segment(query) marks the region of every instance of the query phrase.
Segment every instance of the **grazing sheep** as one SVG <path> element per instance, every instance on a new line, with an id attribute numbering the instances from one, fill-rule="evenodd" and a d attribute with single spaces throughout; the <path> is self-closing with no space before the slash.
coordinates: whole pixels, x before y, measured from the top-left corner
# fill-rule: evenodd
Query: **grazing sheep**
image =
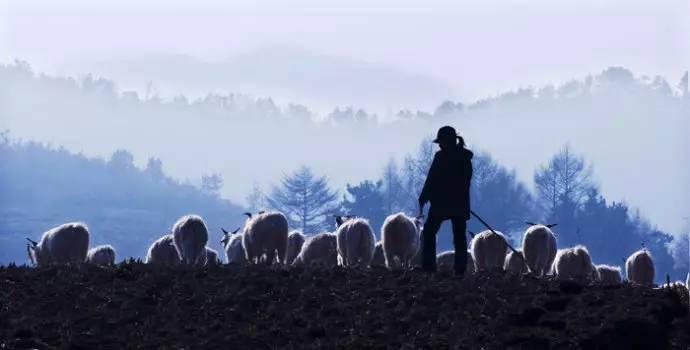
<path id="1" fill-rule="evenodd" d="M 626 261 L 626 271 L 627 279 L 634 284 L 645 286 L 653 286 L 655 274 L 655 269 L 652 257 L 649 251 L 645 249 L 641 249 L 630 256 Z"/>
<path id="2" fill-rule="evenodd" d="M 114 265 L 116 257 L 116 252 L 114 248 L 110 245 L 100 245 L 90 249 L 87 254 L 86 261 L 87 263 L 97 265 Z"/>
<path id="3" fill-rule="evenodd" d="M 375 244 L 375 249 L 374 254 L 372 260 L 370 264 L 372 266 L 385 266 L 385 260 L 382 243 L 383 242 L 379 241 Z"/>
<path id="4" fill-rule="evenodd" d="M 63 224 L 47 231 L 43 234 L 40 242 L 36 242 L 28 238 L 27 251 L 28 257 L 34 265 L 43 266 L 54 264 L 79 263 L 85 262 L 89 244 L 90 234 L 87 226 L 82 223 L 73 222 Z"/>
<path id="5" fill-rule="evenodd" d="M 179 255 L 183 264 L 190 264 L 204 265 L 206 262 L 206 253 L 205 248 L 208 241 L 208 231 L 202 217 L 195 215 L 187 215 L 180 218 L 172 227 L 173 241 Z"/>
<path id="6" fill-rule="evenodd" d="M 507 250 L 507 242 L 504 235 L 500 232 L 494 233 L 488 230 L 486 230 L 474 236 L 471 242 L 470 250 L 475 264 L 475 270 L 479 271 L 481 270 L 502 269 L 504 264 Z"/>
<path id="7" fill-rule="evenodd" d="M 390 269 L 398 267 L 412 267 L 414 258 L 419 249 L 420 243 L 420 239 L 417 225 L 414 218 L 409 217 L 403 213 L 397 213 L 386 218 L 381 229 L 381 242 L 386 266 Z"/>
<path id="8" fill-rule="evenodd" d="M 250 213 L 245 213 L 248 217 L 245 226 L 242 242 L 246 255 L 247 260 L 252 264 L 257 264 L 262 261 L 268 264 L 272 264 L 277 258 L 279 263 L 286 263 L 288 244 L 288 225 L 286 217 L 282 213 L 276 212 L 264 212 L 253 215 Z"/>
<path id="9" fill-rule="evenodd" d="M 439 253 L 436 258 L 438 271 L 446 271 L 450 272 L 454 271 L 455 250 L 449 250 Z M 475 268 L 473 259 L 469 250 L 467 252 L 467 262 L 466 267 L 465 274 L 471 274 L 475 272 Z"/>
<path id="10" fill-rule="evenodd" d="M 517 254 L 511 250 L 506 256 L 505 261 L 503 266 L 504 270 L 510 273 L 517 274 L 523 274 L 528 272 L 528 267 L 525 262 L 522 251 L 517 249 Z"/>
<path id="11" fill-rule="evenodd" d="M 217 266 L 221 264 L 217 251 L 209 247 L 205 247 L 206 255 L 206 265 L 209 266 Z"/>
<path id="12" fill-rule="evenodd" d="M 307 238 L 300 252 L 292 264 L 293 266 L 316 265 L 320 265 L 330 267 L 336 267 L 338 262 L 337 243 L 337 238 L 335 234 L 329 233 L 321 233 Z"/>
<path id="13" fill-rule="evenodd" d="M 298 231 L 292 231 L 288 236 L 288 242 L 287 257 L 286 264 L 291 264 L 299 254 L 305 241 L 305 235 Z"/>
<path id="14" fill-rule="evenodd" d="M 243 233 L 238 233 L 240 227 L 231 233 L 221 228 L 224 234 L 221 243 L 224 248 L 225 260 L 229 264 L 247 265 L 246 253 L 244 250 L 242 243 Z"/>
<path id="15" fill-rule="evenodd" d="M 452 249 L 448 251 L 445 251 L 438 254 L 436 258 L 437 264 L 437 269 L 440 271 L 454 271 L 454 265 L 455 253 Z"/>
<path id="16" fill-rule="evenodd" d="M 171 265 L 176 265 L 181 263 L 181 259 L 173 241 L 174 241 L 172 234 L 168 234 L 161 237 L 157 240 L 149 247 L 145 261 L 148 264 Z"/>
<path id="17" fill-rule="evenodd" d="M 340 224 L 336 232 L 337 241 L 338 261 L 339 265 L 344 266 L 368 266 L 372 260 L 375 248 L 375 237 L 372 229 L 367 220 L 360 218 L 351 218 L 343 221 L 340 217 L 336 217 L 336 222 Z"/>
<path id="18" fill-rule="evenodd" d="M 612 266 L 600 264 L 595 266 L 598 274 L 598 279 L 602 284 L 607 285 L 616 285 L 620 284 L 622 280 L 621 277 L 621 271 L 620 267 L 616 266 Z"/>
<path id="19" fill-rule="evenodd" d="M 555 236 L 550 229 L 556 225 L 539 225 L 528 223 L 532 225 L 526 231 L 523 237 L 522 245 L 522 249 L 525 260 L 530 271 L 537 276 L 543 276 L 549 273 L 557 252 L 557 244 Z"/>
<path id="20" fill-rule="evenodd" d="M 554 262 L 553 269 L 557 277 L 562 280 L 576 280 L 580 281 L 597 279 L 597 271 L 592 262 L 591 257 L 586 247 L 578 244 L 577 246 L 563 249 L 558 251 Z"/>

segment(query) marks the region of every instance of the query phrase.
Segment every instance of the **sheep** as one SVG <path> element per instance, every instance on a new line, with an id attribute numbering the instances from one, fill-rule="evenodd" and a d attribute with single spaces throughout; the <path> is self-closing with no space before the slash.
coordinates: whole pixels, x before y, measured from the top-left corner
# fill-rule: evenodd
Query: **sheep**
<path id="1" fill-rule="evenodd" d="M 114 265 L 116 257 L 116 252 L 114 248 L 110 245 L 100 245 L 90 249 L 87 254 L 86 261 L 88 263 L 96 265 Z"/>
<path id="2" fill-rule="evenodd" d="M 525 262 L 524 257 L 524 253 L 520 250 L 515 251 L 517 252 L 510 251 L 506 256 L 503 268 L 507 272 L 520 275 L 528 272 L 528 267 Z"/>
<path id="3" fill-rule="evenodd" d="M 292 264 L 292 263 L 300 252 L 303 245 L 305 241 L 305 235 L 298 231 L 292 231 L 288 236 L 288 244 L 286 264 Z"/>
<path id="4" fill-rule="evenodd" d="M 205 247 L 206 257 L 206 265 L 209 266 L 216 266 L 220 265 L 220 262 L 217 251 L 209 247 Z"/>
<path id="5" fill-rule="evenodd" d="M 176 265 L 182 263 L 178 252 L 174 244 L 173 234 L 166 234 L 151 244 L 147 252 L 145 263 L 149 264 L 170 265 Z"/>
<path id="6" fill-rule="evenodd" d="M 523 237 L 522 246 L 523 255 L 530 272 L 538 276 L 543 276 L 549 273 L 557 252 L 557 242 L 555 236 L 551 230 L 557 224 L 541 225 L 531 223 L 527 223 L 530 227 L 526 231 Z"/>
<path id="7" fill-rule="evenodd" d="M 617 285 L 621 283 L 621 271 L 620 267 L 616 266 L 612 266 L 601 264 L 595 266 L 598 276 L 598 281 L 605 285 Z"/>
<path id="8" fill-rule="evenodd" d="M 454 271 L 455 250 L 449 250 L 439 253 L 436 258 L 437 264 L 437 269 L 440 271 Z M 475 272 L 474 262 L 472 258 L 469 249 L 467 252 L 467 262 L 466 267 L 465 274 L 471 274 Z"/>
<path id="9" fill-rule="evenodd" d="M 314 265 L 320 265 L 330 267 L 336 266 L 338 262 L 337 241 L 336 235 L 331 233 L 321 233 L 307 238 L 300 252 L 292 264 L 293 266 Z"/>
<path id="10" fill-rule="evenodd" d="M 375 237 L 371 227 L 366 219 L 358 218 L 351 218 L 344 220 L 340 217 L 336 217 L 336 222 L 339 225 L 336 232 L 337 241 L 338 261 L 339 265 L 347 267 L 352 266 L 368 266 L 372 260 L 375 248 Z"/>
<path id="11" fill-rule="evenodd" d="M 244 214 L 248 216 L 242 238 L 242 244 L 248 261 L 252 264 L 257 264 L 262 260 L 268 264 L 272 264 L 276 258 L 277 253 L 278 263 L 286 263 L 288 244 L 288 223 L 285 215 L 279 212 L 264 212 L 254 215 L 247 213 Z"/>
<path id="12" fill-rule="evenodd" d="M 372 266 L 385 266 L 385 260 L 382 243 L 383 242 L 379 241 L 375 244 L 375 249 L 374 254 L 372 260 L 370 264 Z"/>
<path id="13" fill-rule="evenodd" d="M 415 256 L 419 249 L 420 243 L 420 239 L 417 225 L 414 219 L 409 217 L 401 212 L 387 217 L 384 222 L 381 229 L 381 242 L 386 266 L 390 269 L 397 267 L 411 267 Z"/>
<path id="14" fill-rule="evenodd" d="M 591 256 L 588 251 L 587 248 L 581 245 L 578 245 L 574 247 L 558 250 L 553 266 L 553 270 L 559 280 L 575 280 L 580 281 L 593 280 L 597 280 L 597 270 L 592 263 Z"/>
<path id="15" fill-rule="evenodd" d="M 221 239 L 221 243 L 224 249 L 225 258 L 227 263 L 229 264 L 246 265 L 247 263 L 246 254 L 243 247 L 242 243 L 243 233 L 237 233 L 240 229 L 239 226 L 236 230 L 231 233 L 222 228 L 221 229 L 223 232 L 223 238 Z"/>
<path id="16" fill-rule="evenodd" d="M 197 215 L 187 215 L 180 218 L 172 227 L 173 241 L 175 247 L 180 257 L 183 264 L 192 265 L 205 265 L 207 256 L 205 249 L 208 239 L 208 231 L 206 225 L 201 217 Z"/>
<path id="17" fill-rule="evenodd" d="M 494 233 L 488 230 L 486 230 L 475 235 L 472 239 L 470 249 L 472 257 L 473 257 L 476 271 L 496 269 L 502 269 L 504 264 L 507 250 L 507 242 L 505 236 L 500 232 Z"/>
<path id="18" fill-rule="evenodd" d="M 454 267 L 455 252 L 452 250 L 448 250 L 450 251 L 445 251 L 438 254 L 436 258 L 437 262 L 437 269 L 440 271 L 453 271 Z"/>
<path id="19" fill-rule="evenodd" d="M 627 279 L 634 284 L 645 286 L 652 286 L 654 282 L 655 270 L 653 259 L 649 251 L 645 249 L 641 249 L 631 255 L 626 261 L 626 271 Z"/>
<path id="20" fill-rule="evenodd" d="M 86 259 L 90 237 L 89 229 L 85 224 L 77 222 L 70 222 L 53 228 L 45 232 L 42 237 L 39 243 L 27 238 L 27 254 L 33 265 L 44 266 L 54 264 L 83 263 Z"/>

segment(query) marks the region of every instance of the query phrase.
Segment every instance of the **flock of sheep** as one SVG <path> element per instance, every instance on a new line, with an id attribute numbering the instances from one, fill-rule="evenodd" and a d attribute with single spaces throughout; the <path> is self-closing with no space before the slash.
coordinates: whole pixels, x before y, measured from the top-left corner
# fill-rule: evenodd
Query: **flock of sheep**
<path id="1" fill-rule="evenodd" d="M 223 229 L 222 243 L 226 263 L 239 265 L 258 264 L 287 264 L 295 266 L 308 266 L 312 265 L 352 267 L 385 266 L 390 269 L 409 268 L 419 265 L 421 260 L 420 237 L 422 226 L 421 217 L 415 218 L 399 213 L 388 216 L 381 227 L 381 240 L 377 242 L 372 228 L 366 219 L 350 216 L 335 216 L 336 231 L 307 236 L 297 231 L 289 232 L 287 219 L 281 212 L 248 213 L 244 228 L 229 232 Z M 531 224 L 523 235 L 521 249 L 513 250 L 502 233 L 488 230 L 474 235 L 470 244 L 467 272 L 500 269 L 517 274 L 529 273 L 538 276 L 554 275 L 557 279 L 596 281 L 605 284 L 618 284 L 622 282 L 620 267 L 594 264 L 586 247 L 580 245 L 559 250 L 551 225 Z M 69 263 L 114 264 L 116 252 L 111 245 L 101 245 L 88 250 L 90 233 L 86 225 L 79 223 L 66 223 L 45 232 L 38 243 L 28 238 L 27 253 L 32 263 L 38 266 Z M 161 237 L 149 247 L 145 262 L 151 264 L 221 265 L 218 252 L 206 246 L 209 239 L 208 229 L 202 218 L 196 215 L 188 215 L 180 218 L 172 227 L 172 232 Z M 654 261 L 648 250 L 642 249 L 630 255 L 625 264 L 627 281 L 638 285 L 653 286 L 655 274 Z M 454 251 L 438 253 L 437 262 L 439 270 L 453 269 Z M 690 283 L 690 273 L 686 285 Z"/>

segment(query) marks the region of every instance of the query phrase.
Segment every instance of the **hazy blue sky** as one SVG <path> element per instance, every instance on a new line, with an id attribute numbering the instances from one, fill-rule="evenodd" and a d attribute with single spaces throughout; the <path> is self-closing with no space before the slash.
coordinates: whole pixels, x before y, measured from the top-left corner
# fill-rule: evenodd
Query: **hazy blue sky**
<path id="1" fill-rule="evenodd" d="M 622 65 L 639 74 L 662 75 L 674 82 L 690 64 L 690 20 L 690 0 L 549 1 L 545 0 L 515 1 L 313 1 L 68 1 L 0 0 L 0 62 L 18 57 L 27 60 L 41 70 L 53 71 L 62 62 L 173 53 L 189 54 L 202 59 L 214 60 L 268 45 L 295 45 L 319 52 L 385 64 L 447 81 L 453 89 L 453 98 L 471 100 L 529 84 L 540 85 L 547 82 L 559 82 L 600 70 L 611 65 Z"/>

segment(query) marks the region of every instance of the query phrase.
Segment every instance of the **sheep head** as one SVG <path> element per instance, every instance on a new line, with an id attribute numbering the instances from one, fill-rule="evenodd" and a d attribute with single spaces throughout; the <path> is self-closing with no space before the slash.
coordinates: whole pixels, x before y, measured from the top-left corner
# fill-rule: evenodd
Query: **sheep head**
<path id="1" fill-rule="evenodd" d="M 36 248 L 38 244 L 36 241 L 34 241 L 27 237 L 28 238 L 26 238 L 28 242 L 26 246 L 27 252 L 28 257 L 32 264 L 32 265 L 36 265 L 35 252 Z"/>
<path id="2" fill-rule="evenodd" d="M 356 217 L 353 215 L 333 215 L 335 219 L 336 224 L 336 228 L 338 228 L 344 223 L 347 221 L 352 219 Z"/>
<path id="3" fill-rule="evenodd" d="M 235 230 L 231 232 L 226 231 L 225 229 L 221 227 L 223 234 L 222 238 L 220 242 L 223 247 L 225 247 L 229 241 L 231 236 L 238 233 L 240 229 L 240 227 L 239 227 Z"/>

